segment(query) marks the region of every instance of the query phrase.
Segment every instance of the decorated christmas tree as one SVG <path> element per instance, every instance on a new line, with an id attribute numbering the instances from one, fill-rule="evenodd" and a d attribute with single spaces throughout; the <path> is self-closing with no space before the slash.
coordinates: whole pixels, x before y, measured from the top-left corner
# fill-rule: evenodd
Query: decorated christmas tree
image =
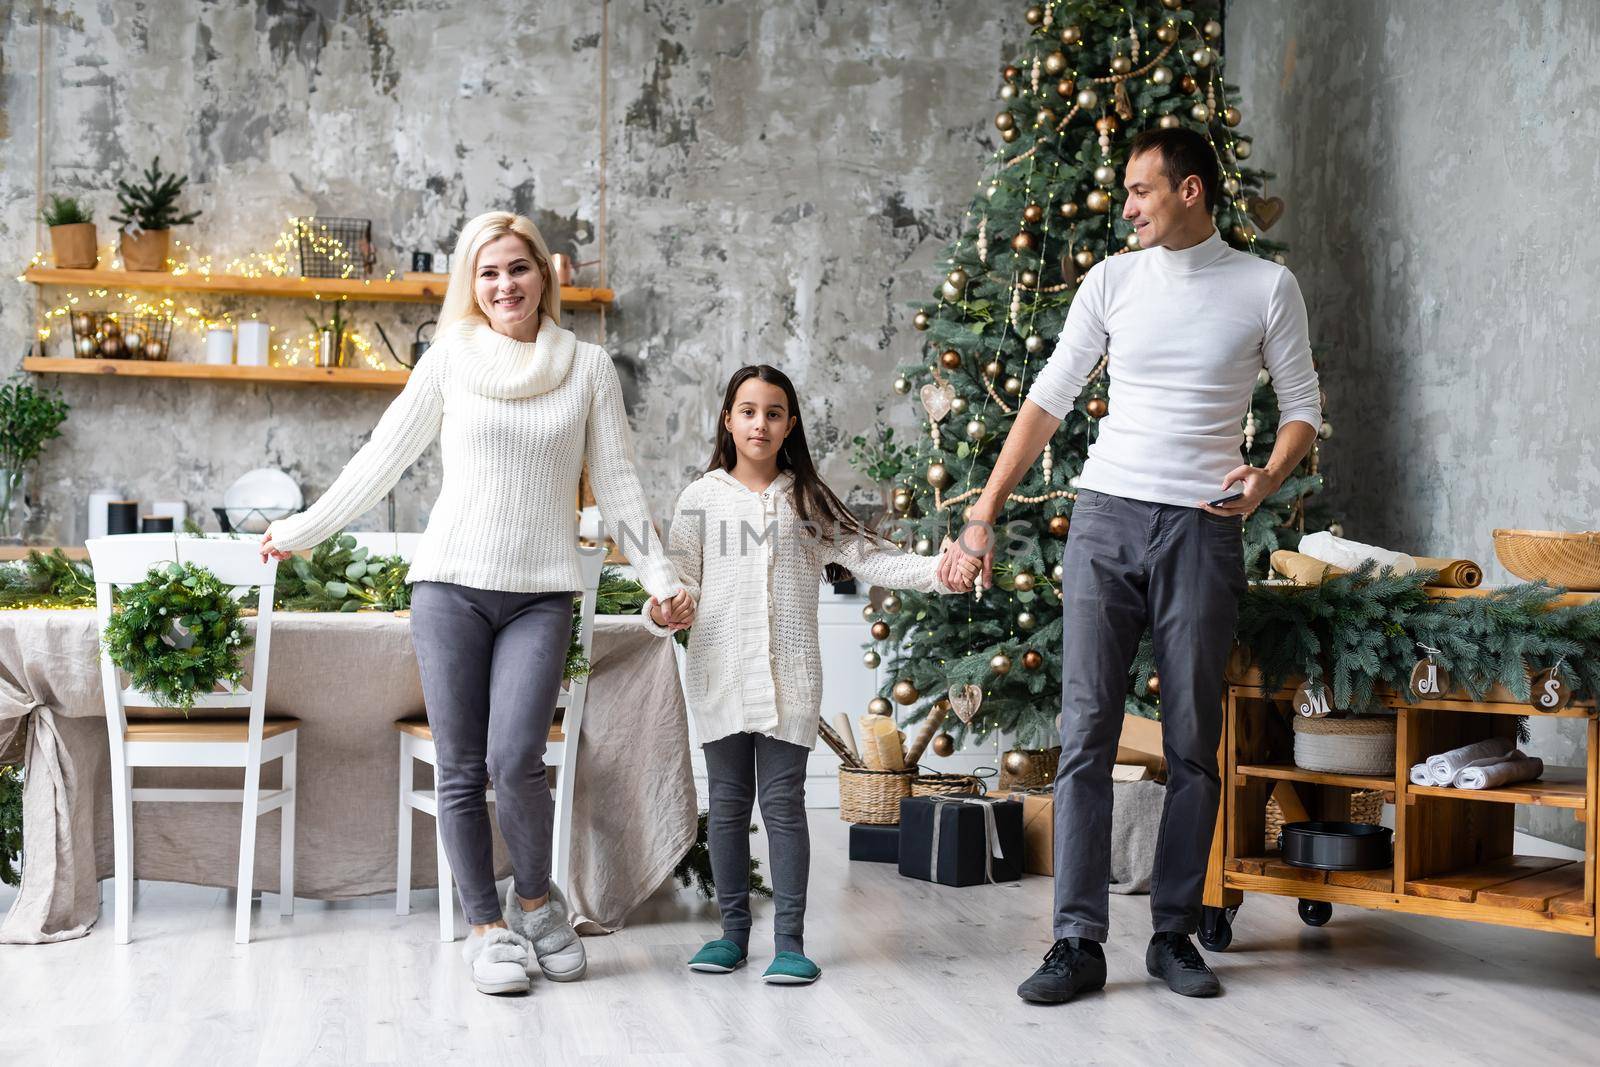
<path id="1" fill-rule="evenodd" d="M 886 533 L 905 547 L 929 555 L 961 529 L 965 509 L 979 496 L 1029 387 L 1046 360 L 1085 272 L 1106 256 L 1137 253 L 1138 239 L 1120 215 L 1125 195 L 1120 184 L 1132 137 L 1145 128 L 1186 126 L 1202 133 L 1214 147 L 1224 187 L 1215 220 L 1224 239 L 1238 249 L 1283 262 L 1285 247 L 1263 236 L 1282 212 L 1282 202 L 1262 196 L 1268 174 L 1247 167 L 1251 143 L 1241 132 L 1236 90 L 1223 79 L 1219 10 L 1175 0 L 1058 0 L 1018 11 L 1026 40 L 1001 72 L 994 125 L 1002 144 L 990 159 L 956 239 L 941 259 L 943 274 L 931 300 L 914 305 L 913 326 L 924 335 L 924 359 L 900 369 L 893 391 L 918 405 L 921 433 L 904 442 L 886 428 L 856 442 L 856 463 L 887 489 Z M 1004 730 L 1025 747 L 1055 744 L 1062 632 L 1058 578 L 1080 470 L 1109 403 L 1104 361 L 1038 461 L 1009 498 L 997 537 L 995 586 L 980 596 L 890 595 L 869 618 L 874 644 L 864 656 L 870 667 L 887 658 L 891 679 L 870 710 L 918 719 L 949 693 L 963 712 L 982 699 L 968 725 L 950 716 L 945 727 L 956 735 Z M 1245 560 L 1252 577 L 1264 575 L 1270 551 L 1324 525 L 1313 498 L 1322 485 L 1315 448 L 1306 461 L 1245 525 Z M 1263 465 L 1273 449 L 1278 411 L 1264 371 L 1243 428 L 1247 463 Z M 1151 674 L 1148 640 L 1130 678 L 1129 710 L 1158 713 L 1160 680 Z M 957 737 L 940 736 L 933 750 L 950 752 Z"/>

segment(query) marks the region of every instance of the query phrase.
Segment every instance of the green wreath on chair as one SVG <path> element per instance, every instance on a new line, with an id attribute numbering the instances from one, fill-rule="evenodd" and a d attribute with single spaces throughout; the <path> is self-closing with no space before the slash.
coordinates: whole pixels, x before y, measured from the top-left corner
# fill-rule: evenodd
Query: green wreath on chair
<path id="1" fill-rule="evenodd" d="M 243 625 L 240 606 L 228 587 L 206 568 L 192 564 L 173 563 L 151 567 L 146 579 L 121 592 L 103 638 L 113 663 L 128 673 L 133 687 L 151 695 L 161 705 L 189 712 L 198 696 L 213 692 L 220 681 L 236 687 L 243 679 L 242 652 L 252 642 Z"/>

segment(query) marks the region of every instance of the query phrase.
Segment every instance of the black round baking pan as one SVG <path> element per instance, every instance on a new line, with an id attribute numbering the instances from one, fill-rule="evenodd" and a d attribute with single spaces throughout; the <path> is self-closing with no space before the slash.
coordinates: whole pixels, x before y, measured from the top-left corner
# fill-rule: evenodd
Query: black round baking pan
<path id="1" fill-rule="evenodd" d="M 1341 822 L 1310 821 L 1285 824 L 1280 834 L 1279 845 L 1283 861 L 1290 866 L 1331 871 L 1352 871 L 1369 870 L 1393 866 L 1392 829 L 1378 825 Z"/>

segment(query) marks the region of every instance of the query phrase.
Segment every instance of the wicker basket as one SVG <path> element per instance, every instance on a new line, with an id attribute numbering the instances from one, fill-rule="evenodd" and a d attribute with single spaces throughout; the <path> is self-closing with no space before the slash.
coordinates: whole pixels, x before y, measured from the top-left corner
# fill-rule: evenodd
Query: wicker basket
<path id="1" fill-rule="evenodd" d="M 841 765 L 839 769 L 840 817 L 845 822 L 878 825 L 898 825 L 900 820 L 899 801 L 912 794 L 912 783 L 917 774 L 917 768 L 900 771 L 874 770 L 848 767 Z"/>
<path id="2" fill-rule="evenodd" d="M 1350 822 L 1375 825 L 1381 821 L 1384 793 L 1376 790 L 1355 790 L 1350 795 Z M 1278 847 L 1278 836 L 1285 822 L 1282 810 L 1275 798 L 1269 797 L 1266 807 L 1265 847 L 1268 852 L 1276 851 Z"/>
<path id="3" fill-rule="evenodd" d="M 986 793 L 986 787 L 980 779 L 972 775 L 948 773 L 921 774 L 912 781 L 911 796 L 927 796 L 981 794 Z"/>
<path id="4" fill-rule="evenodd" d="M 1048 749 L 1022 749 L 1006 753 L 1007 757 L 1019 752 L 1027 763 L 1022 771 L 1015 773 L 1005 768 L 1006 759 L 1002 761 L 998 787 L 1001 791 L 1015 791 L 1040 788 L 1055 781 L 1061 748 L 1056 746 Z"/>
<path id="5" fill-rule="evenodd" d="M 1294 763 L 1302 769 L 1325 772 L 1393 776 L 1395 764 L 1396 719 L 1390 716 L 1339 718 L 1334 717 L 1310 718 L 1296 716 L 1294 720 Z"/>
<path id="6" fill-rule="evenodd" d="M 1496 555 L 1502 565 L 1513 575 L 1526 581 L 1544 580 L 1572 591 L 1600 591 L 1600 532 L 1577 533 L 1510 529 L 1495 529 L 1493 533 Z"/>

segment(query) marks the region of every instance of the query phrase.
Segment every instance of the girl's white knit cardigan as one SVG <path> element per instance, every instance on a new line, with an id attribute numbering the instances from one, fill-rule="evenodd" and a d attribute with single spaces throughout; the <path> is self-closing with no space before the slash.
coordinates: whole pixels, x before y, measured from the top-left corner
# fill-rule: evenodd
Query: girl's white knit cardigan
<path id="1" fill-rule="evenodd" d="M 687 649 L 686 696 L 702 744 L 738 732 L 757 732 L 811 749 L 817 737 L 822 685 L 817 616 L 822 572 L 830 561 L 842 565 L 863 582 L 886 588 L 950 593 L 937 579 L 938 558 L 909 554 L 885 542 L 848 533 L 829 539 L 803 527 L 793 507 L 793 476 L 784 471 L 764 492 L 754 492 L 725 471 L 715 470 L 695 481 L 680 494 L 667 538 L 667 551 L 684 586 L 699 602 Z M 660 635 L 669 632 L 647 621 L 648 625 Z"/>

